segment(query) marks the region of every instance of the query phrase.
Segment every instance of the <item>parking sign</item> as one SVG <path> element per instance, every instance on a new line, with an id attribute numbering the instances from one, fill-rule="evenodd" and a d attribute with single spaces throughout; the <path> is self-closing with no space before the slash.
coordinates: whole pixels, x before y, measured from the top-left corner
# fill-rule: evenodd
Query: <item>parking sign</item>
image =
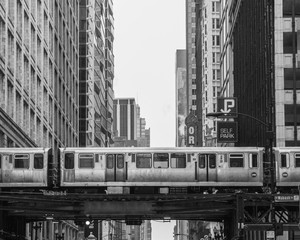
<path id="1" fill-rule="evenodd" d="M 230 97 L 226 98 L 222 97 L 218 97 L 217 99 L 218 105 L 218 112 L 224 113 L 224 116 L 221 117 L 228 117 L 233 118 L 237 117 L 237 99 L 234 97 Z"/>

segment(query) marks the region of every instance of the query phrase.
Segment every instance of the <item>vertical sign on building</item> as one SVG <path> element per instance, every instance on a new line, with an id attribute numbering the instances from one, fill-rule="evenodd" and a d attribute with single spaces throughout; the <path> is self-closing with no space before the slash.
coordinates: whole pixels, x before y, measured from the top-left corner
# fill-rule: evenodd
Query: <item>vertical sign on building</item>
<path id="1" fill-rule="evenodd" d="M 187 117 L 186 117 L 185 121 L 187 134 L 186 135 L 187 137 L 186 142 L 186 146 L 191 147 L 196 146 L 198 145 L 197 132 L 197 126 L 198 120 L 196 115 L 191 111 Z"/>

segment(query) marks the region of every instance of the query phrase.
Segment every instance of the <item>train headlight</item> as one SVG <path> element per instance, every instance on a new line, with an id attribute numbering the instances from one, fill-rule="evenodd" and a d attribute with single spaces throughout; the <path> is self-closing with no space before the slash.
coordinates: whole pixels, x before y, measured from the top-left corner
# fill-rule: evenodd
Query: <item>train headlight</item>
<path id="1" fill-rule="evenodd" d="M 256 172 L 252 172 L 251 175 L 252 177 L 256 177 L 257 175 L 257 173 Z"/>
<path id="2" fill-rule="evenodd" d="M 287 172 L 283 172 L 285 173 L 282 173 L 283 178 L 284 177 L 288 177 L 288 173 Z"/>

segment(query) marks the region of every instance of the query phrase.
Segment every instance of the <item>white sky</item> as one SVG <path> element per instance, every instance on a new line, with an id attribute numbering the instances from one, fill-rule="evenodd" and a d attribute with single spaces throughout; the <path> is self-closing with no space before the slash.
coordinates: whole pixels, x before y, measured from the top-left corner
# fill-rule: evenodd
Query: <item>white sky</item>
<path id="1" fill-rule="evenodd" d="M 151 127 L 151 147 L 170 147 L 175 146 L 175 128 L 176 124 L 175 107 L 175 55 L 177 49 L 185 49 L 185 0 L 114 0 L 114 17 L 115 21 L 114 44 L 115 68 L 114 89 L 116 98 L 127 98 L 134 97 L 141 108 L 141 117 L 146 118 L 147 128 Z M 152 221 L 152 240 L 173 240 L 173 229 L 175 221 L 168 223 L 160 223 L 156 221 Z"/>
<path id="2" fill-rule="evenodd" d="M 177 49 L 185 49 L 185 0 L 114 0 L 114 5 L 113 9 L 115 22 L 114 43 L 115 68 L 114 89 L 116 98 L 129 98 L 134 97 L 139 105 L 141 110 L 141 116 L 146 119 L 146 127 L 150 129 L 151 147 L 171 147 L 175 146 L 175 128 L 176 124 L 175 107 L 175 55 Z"/>

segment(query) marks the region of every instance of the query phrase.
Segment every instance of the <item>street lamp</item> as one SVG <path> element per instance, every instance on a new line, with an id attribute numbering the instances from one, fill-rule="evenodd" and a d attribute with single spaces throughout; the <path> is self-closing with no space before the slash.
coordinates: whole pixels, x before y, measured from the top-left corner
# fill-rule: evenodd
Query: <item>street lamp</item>
<path id="1" fill-rule="evenodd" d="M 244 113 L 234 112 L 234 114 L 246 117 L 256 121 L 257 122 L 267 127 L 266 135 L 269 140 L 269 142 L 266 146 L 266 151 L 267 155 L 270 165 L 270 186 L 271 194 L 275 194 L 275 161 L 274 157 L 272 153 L 273 143 L 274 134 L 271 120 L 268 124 L 250 115 Z M 271 220 L 273 224 L 274 228 L 275 240 L 276 238 L 276 225 L 275 210 L 272 201 L 270 206 L 271 210 Z M 221 112 L 212 112 L 214 113 L 210 113 L 206 114 L 206 117 L 216 117 L 214 118 L 223 117 L 231 117 L 225 113 Z"/>
<path id="2" fill-rule="evenodd" d="M 88 240 L 96 240 L 97 239 L 93 234 L 93 232 L 90 232 L 89 236 L 85 239 Z"/>

